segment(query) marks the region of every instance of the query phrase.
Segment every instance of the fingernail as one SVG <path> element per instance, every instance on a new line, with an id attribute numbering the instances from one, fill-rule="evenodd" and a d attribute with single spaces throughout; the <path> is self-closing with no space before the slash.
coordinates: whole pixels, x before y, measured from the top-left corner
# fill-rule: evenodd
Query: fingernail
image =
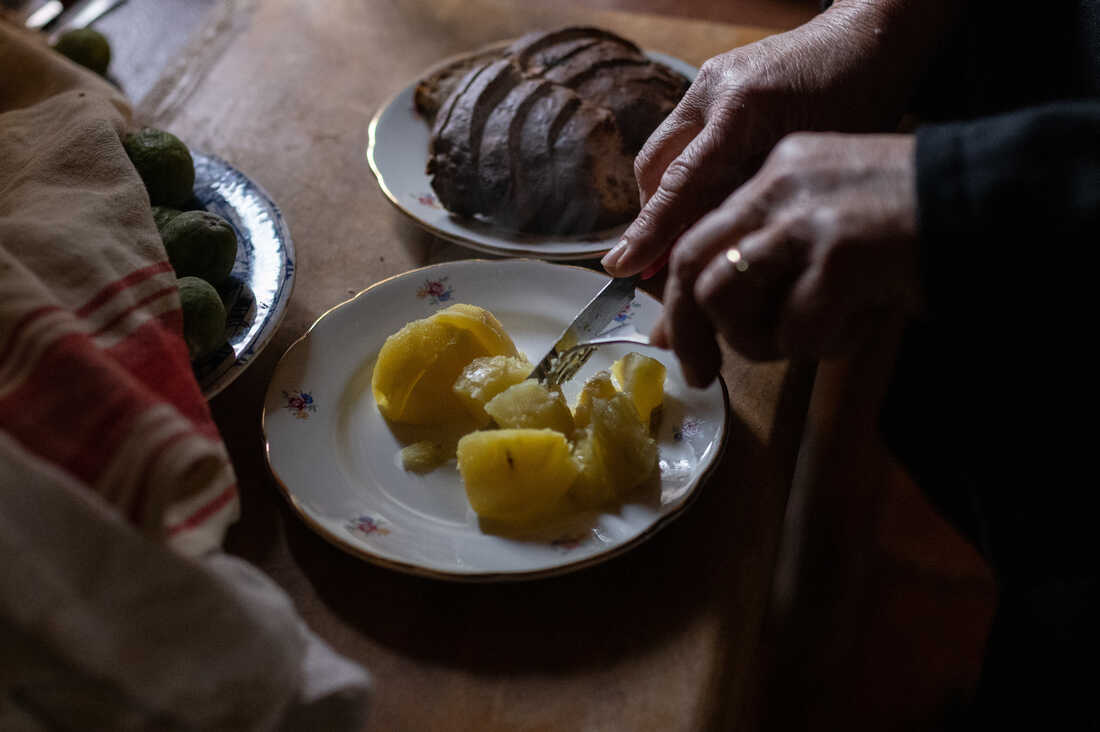
<path id="1" fill-rule="evenodd" d="M 606 268 L 610 268 L 615 266 L 623 256 L 625 252 L 628 241 L 624 236 L 601 260 L 601 264 Z"/>

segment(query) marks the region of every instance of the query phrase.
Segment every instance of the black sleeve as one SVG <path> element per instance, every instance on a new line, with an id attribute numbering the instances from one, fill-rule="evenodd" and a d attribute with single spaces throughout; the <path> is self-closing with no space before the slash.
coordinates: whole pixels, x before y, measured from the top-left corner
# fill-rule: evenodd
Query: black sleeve
<path id="1" fill-rule="evenodd" d="M 918 222 L 924 249 L 925 289 L 932 312 L 946 313 L 973 302 L 976 297 L 1007 295 L 996 291 L 997 274 L 1008 272 L 1008 282 L 1016 279 L 1014 272 L 1032 268 L 1032 275 L 1048 274 L 1060 279 L 1073 278 L 1072 263 L 1047 251 L 1058 243 L 1068 251 L 1096 241 L 1100 223 L 1100 101 L 1077 101 L 1049 105 L 969 122 L 919 128 L 916 149 Z"/>

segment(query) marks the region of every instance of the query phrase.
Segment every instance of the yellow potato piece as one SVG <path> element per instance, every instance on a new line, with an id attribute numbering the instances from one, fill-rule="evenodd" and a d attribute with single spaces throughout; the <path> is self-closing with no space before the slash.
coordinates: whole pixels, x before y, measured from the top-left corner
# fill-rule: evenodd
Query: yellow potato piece
<path id="1" fill-rule="evenodd" d="M 553 513 L 577 476 L 578 466 L 571 457 L 569 445 L 563 434 L 547 429 L 504 429 L 475 432 L 466 435 L 459 441 L 457 451 L 458 465 L 470 504 L 481 518 L 516 523 L 528 523 Z"/>
<path id="2" fill-rule="evenodd" d="M 509 387 L 493 398 L 485 406 L 485 412 L 502 428 L 513 428 L 552 429 L 569 436 L 574 431 L 574 419 L 560 390 L 551 390 L 534 379 L 530 379 Z"/>
<path id="3" fill-rule="evenodd" d="M 407 471 L 419 473 L 429 472 L 447 461 L 453 454 L 449 454 L 445 446 L 441 443 L 429 440 L 422 440 L 404 447 L 400 452 L 403 467 Z"/>
<path id="4" fill-rule="evenodd" d="M 579 471 L 570 493 L 582 507 L 595 508 L 622 497 L 649 477 L 657 468 L 658 452 L 656 443 L 638 419 L 636 410 L 628 396 L 618 393 L 607 399 L 593 397 L 589 404 L 591 420 L 587 426 L 574 434 L 573 458 Z"/>
<path id="5" fill-rule="evenodd" d="M 425 319 L 411 322 L 387 339 L 379 353 L 372 376 L 372 393 L 383 416 L 392 421 L 413 424 L 432 424 L 455 421 L 466 417 L 467 411 L 452 389 L 456 379 L 467 364 L 477 357 L 500 355 L 518 356 L 515 346 L 499 322 L 491 313 L 475 306 L 456 304 Z"/>
<path id="6" fill-rule="evenodd" d="M 630 352 L 613 364 L 611 368 L 611 373 L 620 389 L 631 398 L 642 424 L 650 428 L 654 410 L 663 404 L 663 389 L 666 373 L 666 367 L 660 361 L 636 352 Z"/>
<path id="7" fill-rule="evenodd" d="M 583 428 L 588 426 L 591 420 L 593 400 L 597 399 L 608 400 L 617 393 L 608 371 L 599 371 L 587 379 L 578 396 L 578 400 L 574 412 L 574 420 L 577 428 Z"/>
<path id="8" fill-rule="evenodd" d="M 485 404 L 494 397 L 508 388 L 525 380 L 533 368 L 526 358 L 510 356 L 477 357 L 465 367 L 453 386 L 454 393 L 465 406 L 478 425 L 484 428 L 492 419 L 485 411 Z"/>

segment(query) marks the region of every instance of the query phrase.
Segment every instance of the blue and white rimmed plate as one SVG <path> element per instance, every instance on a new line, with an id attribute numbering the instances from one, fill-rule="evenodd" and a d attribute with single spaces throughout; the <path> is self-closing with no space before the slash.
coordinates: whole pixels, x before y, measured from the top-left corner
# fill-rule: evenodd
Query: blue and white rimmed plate
<path id="1" fill-rule="evenodd" d="M 496 255 L 532 257 L 559 261 L 599 258 L 617 242 L 626 225 L 591 234 L 568 236 L 522 234 L 470 218 L 453 215 L 446 210 L 434 195 L 426 169 L 431 128 L 414 108 L 415 81 L 395 95 L 379 110 L 370 123 L 367 156 L 371 168 L 383 193 L 396 208 L 433 234 L 472 249 Z M 666 65 L 691 79 L 695 78 L 698 69 L 683 61 L 658 52 L 646 52 L 649 57 Z M 427 76 L 433 70 L 461 58 L 457 56 L 442 62 L 423 74 Z"/>
<path id="2" fill-rule="evenodd" d="M 192 151 L 196 174 L 194 189 L 196 201 L 201 207 L 226 219 L 235 230 L 238 240 L 237 257 L 229 278 L 219 289 L 227 309 L 226 343 L 216 351 L 194 362 L 192 366 L 204 396 L 210 399 L 231 383 L 269 342 L 283 317 L 293 289 L 295 262 L 294 249 L 288 229 L 276 204 L 260 186 L 219 158 Z"/>
<path id="3" fill-rule="evenodd" d="M 657 437 L 660 455 L 660 478 L 617 507 L 570 518 L 517 537 L 486 532 L 468 504 L 454 460 L 426 475 L 404 472 L 399 455 L 402 443 L 379 413 L 369 388 L 373 364 L 386 337 L 410 322 L 460 301 L 484 307 L 497 316 L 520 350 L 533 359 L 540 357 L 578 311 L 608 279 L 595 271 L 532 260 L 464 260 L 417 269 L 378 283 L 323 315 L 283 356 L 275 370 L 265 398 L 263 421 L 269 466 L 293 508 L 311 528 L 333 544 L 368 561 L 405 572 L 445 579 L 481 581 L 524 579 L 562 573 L 601 562 L 646 539 L 687 507 L 720 457 L 728 427 L 729 409 L 725 385 L 720 381 L 701 391 L 687 387 L 675 357 L 656 349 L 645 350 L 668 366 L 664 414 Z M 659 302 L 642 292 L 619 315 L 610 329 L 649 332 L 660 312 Z M 585 378 L 637 347 L 600 349 L 564 390 L 571 404 Z"/>

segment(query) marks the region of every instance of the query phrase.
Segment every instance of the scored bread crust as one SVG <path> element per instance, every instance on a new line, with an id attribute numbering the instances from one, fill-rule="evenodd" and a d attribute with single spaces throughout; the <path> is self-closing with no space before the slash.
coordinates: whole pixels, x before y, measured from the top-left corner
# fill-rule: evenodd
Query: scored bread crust
<path id="1" fill-rule="evenodd" d="M 419 83 L 414 96 L 418 111 L 433 123 L 427 170 L 438 198 L 449 211 L 466 216 L 481 216 L 507 228 L 530 233 L 573 234 L 590 232 L 625 222 L 638 212 L 637 190 L 633 175 L 633 157 L 655 127 L 672 110 L 689 84 L 686 78 L 648 59 L 633 43 L 602 29 L 570 27 L 529 34 L 509 45 L 487 48 L 439 68 Z"/>

